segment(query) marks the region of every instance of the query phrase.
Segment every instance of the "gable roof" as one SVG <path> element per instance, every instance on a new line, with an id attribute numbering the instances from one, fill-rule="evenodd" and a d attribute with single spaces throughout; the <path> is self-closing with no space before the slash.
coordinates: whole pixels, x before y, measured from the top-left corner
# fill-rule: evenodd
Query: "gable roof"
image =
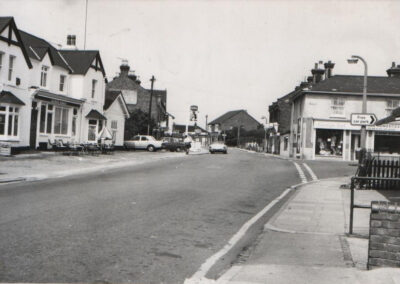
<path id="1" fill-rule="evenodd" d="M 230 119 L 238 114 L 243 112 L 244 113 L 251 118 L 258 124 L 260 124 L 257 120 L 247 113 L 247 111 L 243 109 L 239 110 L 230 111 L 226 113 L 215 119 L 209 123 L 208 123 L 209 125 L 216 124 L 221 124 L 226 121 Z"/>
<path id="2" fill-rule="evenodd" d="M 128 107 L 124 98 L 121 91 L 119 90 L 106 90 L 105 97 L 105 102 L 103 108 L 105 110 L 109 109 L 112 104 L 119 98 L 121 99 L 123 105 L 122 108 L 124 109 L 126 117 L 129 118 L 130 114 L 129 113 Z"/>
<path id="3" fill-rule="evenodd" d="M 304 92 L 330 92 L 347 93 L 351 93 L 362 94 L 363 90 L 363 76 L 345 75 L 336 75 L 317 83 L 312 85 L 312 87 L 307 91 Z M 400 78 L 395 77 L 373 76 L 367 76 L 367 92 L 374 94 L 396 94 L 400 95 Z"/>
<path id="4" fill-rule="evenodd" d="M 90 119 L 103 120 L 107 120 L 107 118 L 102 114 L 98 111 L 94 109 L 92 109 L 86 116 L 86 118 Z"/>
<path id="5" fill-rule="evenodd" d="M 64 58 L 72 69 L 72 74 L 76 74 L 85 75 L 91 66 L 92 67 L 101 71 L 105 78 L 105 71 L 101 60 L 99 50 L 61 50 L 59 51 Z M 91 64 L 96 60 L 96 66 Z"/>
<path id="6" fill-rule="evenodd" d="M 46 54 L 49 54 L 50 59 L 52 64 L 63 68 L 71 71 L 69 67 L 64 60 L 56 48 L 51 45 L 50 43 L 43 39 L 21 30 L 19 30 L 23 44 L 27 52 L 29 57 L 37 60 L 42 61 Z"/>
<path id="7" fill-rule="evenodd" d="M 26 62 L 29 68 L 32 68 L 32 64 L 29 58 L 29 56 L 26 48 L 23 44 L 23 43 L 20 32 L 17 28 L 13 17 L 0 17 L 0 33 L 1 33 L 8 27 L 9 27 L 13 30 L 16 37 L 17 37 L 18 43 L 13 43 L 10 38 L 8 43 L 12 43 L 20 47 L 23 54 Z"/>

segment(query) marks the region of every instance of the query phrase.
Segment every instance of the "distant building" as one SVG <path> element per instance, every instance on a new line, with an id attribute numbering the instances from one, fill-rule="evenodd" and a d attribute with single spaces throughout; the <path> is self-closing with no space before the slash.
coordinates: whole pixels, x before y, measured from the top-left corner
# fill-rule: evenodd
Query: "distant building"
<path id="1" fill-rule="evenodd" d="M 219 134 L 223 131 L 231 130 L 232 128 L 239 127 L 246 130 L 251 130 L 256 129 L 261 125 L 258 121 L 250 115 L 248 114 L 246 110 L 233 110 L 235 111 L 230 111 L 224 114 L 219 117 L 208 123 L 210 132 Z"/>
<path id="2" fill-rule="evenodd" d="M 146 113 L 149 113 L 150 99 L 151 91 L 141 86 L 141 82 L 136 75 L 130 72 L 130 68 L 128 64 L 124 63 L 120 66 L 120 74 L 107 84 L 107 90 L 112 91 L 121 91 L 130 113 L 138 109 Z M 168 117 L 167 108 L 167 90 L 153 90 L 153 94 L 151 110 L 151 117 L 155 120 L 158 129 L 165 129 L 167 126 Z"/>

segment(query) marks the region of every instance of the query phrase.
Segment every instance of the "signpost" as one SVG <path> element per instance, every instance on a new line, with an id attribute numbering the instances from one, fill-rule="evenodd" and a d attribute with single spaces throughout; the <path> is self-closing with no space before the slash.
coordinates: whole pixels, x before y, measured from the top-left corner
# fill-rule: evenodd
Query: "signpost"
<path id="1" fill-rule="evenodd" d="M 375 124 L 377 120 L 377 118 L 375 115 L 375 114 L 370 113 L 368 114 L 355 113 L 351 114 L 351 125 L 366 126 L 370 126 Z"/>

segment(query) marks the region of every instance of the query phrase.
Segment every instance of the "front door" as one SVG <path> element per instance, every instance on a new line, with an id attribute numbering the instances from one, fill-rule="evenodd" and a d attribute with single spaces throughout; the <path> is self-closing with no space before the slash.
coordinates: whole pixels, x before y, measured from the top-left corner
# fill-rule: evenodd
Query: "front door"
<path id="1" fill-rule="evenodd" d="M 36 149 L 37 130 L 37 119 L 38 115 L 37 104 L 36 102 L 32 102 L 31 120 L 30 131 L 30 148 L 32 149 Z"/>

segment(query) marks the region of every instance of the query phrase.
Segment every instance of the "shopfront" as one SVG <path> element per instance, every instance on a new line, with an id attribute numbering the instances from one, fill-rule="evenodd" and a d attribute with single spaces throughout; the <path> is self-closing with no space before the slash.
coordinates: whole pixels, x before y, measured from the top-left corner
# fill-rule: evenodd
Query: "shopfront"
<path id="1" fill-rule="evenodd" d="M 343 157 L 343 130 L 327 129 L 316 129 L 316 133 L 315 154 L 316 156 L 327 157 Z"/>

